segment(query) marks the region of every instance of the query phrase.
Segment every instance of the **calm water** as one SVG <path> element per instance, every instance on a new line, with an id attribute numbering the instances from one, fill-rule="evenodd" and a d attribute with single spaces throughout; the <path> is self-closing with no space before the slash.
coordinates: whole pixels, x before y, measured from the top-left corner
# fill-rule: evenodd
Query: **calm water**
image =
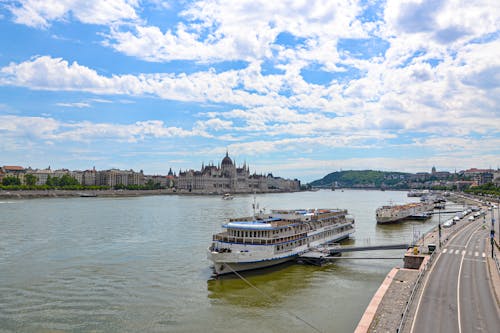
<path id="1" fill-rule="evenodd" d="M 210 263 L 206 258 L 206 249 L 210 243 L 212 234 L 219 231 L 221 223 L 231 217 L 251 214 L 252 196 L 236 196 L 234 200 L 225 201 L 218 197 L 192 196 L 153 196 L 126 198 L 73 198 L 0 201 L 0 332 L 235 332 L 307 332 L 313 330 L 296 317 L 300 317 L 323 332 L 352 332 L 374 293 L 387 273 L 393 266 L 402 264 L 402 260 L 372 260 L 344 259 L 323 267 L 292 265 L 246 274 L 246 278 L 268 297 L 237 278 L 211 279 Z M 326 191 L 257 195 L 261 208 L 346 208 L 356 219 L 356 237 L 346 243 L 359 245 L 410 242 L 414 233 L 426 231 L 437 223 L 437 215 L 430 221 L 377 227 L 374 216 L 376 207 L 391 202 L 400 203 L 416 200 L 406 196 L 406 192 L 338 190 Z M 344 256 L 402 256 L 402 251 L 392 251 L 350 254 Z"/>

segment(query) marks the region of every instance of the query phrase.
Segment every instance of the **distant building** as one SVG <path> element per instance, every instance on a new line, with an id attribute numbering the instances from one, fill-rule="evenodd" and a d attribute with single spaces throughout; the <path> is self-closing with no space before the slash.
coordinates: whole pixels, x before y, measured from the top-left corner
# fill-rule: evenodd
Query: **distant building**
<path id="1" fill-rule="evenodd" d="M 184 171 L 180 171 L 178 176 L 176 185 L 177 189 L 184 190 L 191 192 L 210 193 L 243 193 L 281 191 L 296 191 L 300 190 L 300 181 L 283 179 L 278 177 L 273 177 L 271 173 L 268 176 L 251 174 L 248 166 L 244 163 L 241 167 L 237 167 L 227 153 L 218 166 L 212 165 L 202 166 L 201 170 L 197 171 L 193 170 Z"/>
<path id="2" fill-rule="evenodd" d="M 26 173 L 26 169 L 24 167 L 20 166 L 4 166 L 1 168 L 2 174 L 2 180 L 4 179 L 3 178 L 8 176 L 15 177 L 20 179 L 21 183 L 24 183 L 24 177 Z"/>
<path id="3" fill-rule="evenodd" d="M 144 178 L 144 183 L 146 184 L 151 180 L 156 186 L 156 184 L 163 188 L 166 188 L 168 183 L 168 181 L 167 176 L 159 175 L 145 175 Z"/>
<path id="4" fill-rule="evenodd" d="M 134 172 L 133 170 L 129 170 L 109 169 L 111 170 L 98 171 L 96 174 L 96 185 L 106 186 L 113 187 L 117 185 L 122 185 L 126 186 L 131 185 L 144 185 L 144 175 L 142 170 L 139 172 Z"/>
<path id="5" fill-rule="evenodd" d="M 474 181 L 475 185 L 483 185 L 494 181 L 494 170 L 492 169 L 482 169 L 473 168 L 459 172 L 464 176 Z"/>

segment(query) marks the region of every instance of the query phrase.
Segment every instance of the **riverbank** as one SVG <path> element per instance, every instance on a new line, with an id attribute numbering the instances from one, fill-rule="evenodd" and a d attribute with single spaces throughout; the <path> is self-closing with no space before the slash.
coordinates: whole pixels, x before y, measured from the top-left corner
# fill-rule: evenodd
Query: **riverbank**
<path id="1" fill-rule="evenodd" d="M 83 197 L 131 197 L 142 196 L 165 195 L 212 195 L 219 196 L 223 194 L 203 191 L 193 191 L 168 189 L 148 190 L 123 190 L 118 190 L 26 190 L 10 191 L 0 190 L 0 199 L 24 199 L 47 198 Z M 289 192 L 268 191 L 270 192 L 257 192 L 260 193 L 291 193 Z M 248 192 L 243 193 L 231 193 L 234 194 L 252 194 Z"/>
<path id="2" fill-rule="evenodd" d="M 98 190 L 97 191 L 91 190 L 33 190 L 11 191 L 0 191 L 0 198 L 11 199 L 21 199 L 44 198 L 82 197 L 120 197 L 141 196 L 156 195 L 179 194 L 170 190 Z"/>

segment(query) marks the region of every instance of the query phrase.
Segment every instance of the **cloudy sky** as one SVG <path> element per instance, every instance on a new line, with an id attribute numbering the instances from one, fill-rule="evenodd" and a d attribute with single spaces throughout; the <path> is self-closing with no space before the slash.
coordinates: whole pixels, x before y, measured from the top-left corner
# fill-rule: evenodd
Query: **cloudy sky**
<path id="1" fill-rule="evenodd" d="M 219 163 L 227 150 L 238 165 L 248 163 L 252 172 L 267 172 L 308 182 L 340 169 L 371 169 L 415 172 L 428 171 L 434 165 L 440 170 L 499 167 L 500 160 L 500 2 L 492 0 L 477 1 L 427 0 L 400 1 L 308 0 L 303 1 L 233 0 L 168 1 L 152 0 L 34 0 L 0 1 L 0 164 L 77 169 L 98 168 L 143 169 L 146 174 L 166 174 L 171 166 L 172 170 L 199 169 L 202 163 Z"/>

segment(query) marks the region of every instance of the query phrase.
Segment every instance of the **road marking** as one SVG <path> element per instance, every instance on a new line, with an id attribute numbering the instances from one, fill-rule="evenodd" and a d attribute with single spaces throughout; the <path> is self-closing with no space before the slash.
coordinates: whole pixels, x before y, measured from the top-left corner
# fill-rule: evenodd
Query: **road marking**
<path id="1" fill-rule="evenodd" d="M 444 250 L 443 248 L 443 253 L 446 253 L 447 252 L 447 248 L 445 248 Z"/>
<path id="2" fill-rule="evenodd" d="M 487 255 L 483 252 L 482 255 L 483 258 Z"/>
<path id="3" fill-rule="evenodd" d="M 460 280 L 462 268 L 464 260 L 465 252 L 467 251 L 462 251 L 462 257 L 460 263 L 457 282 L 457 305 L 458 325 L 458 333 L 462 333 L 461 326 L 460 303 Z M 467 248 L 471 240 L 473 235 L 481 228 L 479 227 L 478 227 L 470 234 L 466 244 L 465 243 L 465 248 Z"/>
<path id="4" fill-rule="evenodd" d="M 456 254 L 460 254 L 460 250 L 456 250 L 455 253 Z"/>
<path id="5" fill-rule="evenodd" d="M 475 257 L 479 256 L 479 254 L 476 250 L 475 255 Z"/>
<path id="6" fill-rule="evenodd" d="M 429 277 L 431 274 L 434 268 L 437 264 L 439 260 L 442 253 L 443 252 L 440 252 L 437 257 L 431 265 L 430 269 L 426 272 L 425 276 L 425 280 L 422 287 L 416 308 L 415 313 L 410 330 L 410 333 L 413 333 L 417 317 L 418 317 L 420 305 L 422 300 L 423 295 L 425 291 Z M 449 242 L 451 242 L 461 233 L 457 232 L 456 234 L 452 236 L 449 240 Z M 456 246 L 461 248 L 464 246 L 460 246 L 450 244 L 447 246 L 452 247 Z M 459 328 L 461 331 L 460 322 L 460 318 L 459 321 Z M 464 233 L 464 228 L 459 230 Z M 453 250 L 450 250 L 450 254 L 452 254 Z M 459 316 L 459 308 L 458 310 L 458 318 Z M 458 277 L 458 282 L 459 280 L 459 275 Z M 478 227 L 476 230 L 479 229 Z M 470 225 L 466 226 L 467 227 Z M 457 252 L 458 254 L 458 249 Z"/>
<path id="7" fill-rule="evenodd" d="M 478 259 L 469 258 L 465 258 L 464 261 L 468 261 L 479 262 L 486 263 L 486 260 Z"/>

